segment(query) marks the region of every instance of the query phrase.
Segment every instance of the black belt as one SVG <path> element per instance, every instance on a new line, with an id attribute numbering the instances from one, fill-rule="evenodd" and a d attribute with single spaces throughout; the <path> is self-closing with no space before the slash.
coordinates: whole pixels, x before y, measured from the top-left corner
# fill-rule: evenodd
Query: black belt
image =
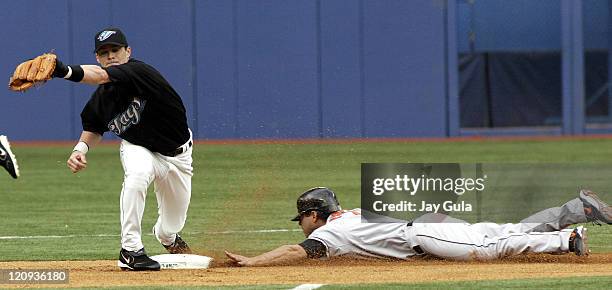
<path id="1" fill-rule="evenodd" d="M 183 153 L 187 151 L 192 145 L 193 144 L 191 140 L 189 142 L 179 147 L 173 151 L 169 152 L 160 152 L 162 155 L 170 157 L 174 157 Z"/>

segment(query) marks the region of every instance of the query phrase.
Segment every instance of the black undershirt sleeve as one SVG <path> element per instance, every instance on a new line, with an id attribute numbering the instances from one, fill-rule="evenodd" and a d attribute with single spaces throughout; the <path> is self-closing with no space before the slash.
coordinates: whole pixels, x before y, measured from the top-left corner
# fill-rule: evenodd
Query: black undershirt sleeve
<path id="1" fill-rule="evenodd" d="M 133 94 L 137 94 L 140 98 L 147 99 L 154 96 L 149 92 L 162 90 L 169 86 L 166 81 L 159 72 L 152 67 L 140 61 L 132 59 L 126 63 L 121 65 L 112 66 L 104 68 L 108 74 L 111 82 L 121 83 L 121 86 L 128 90 Z"/>
<path id="2" fill-rule="evenodd" d="M 132 93 L 142 95 L 144 90 L 143 85 L 141 81 L 142 77 L 138 74 L 143 74 L 140 64 L 132 62 L 128 62 L 128 63 L 116 66 L 104 68 L 107 72 L 109 76 L 109 79 L 113 82 L 121 83 L 123 87 L 127 89 Z"/>
<path id="3" fill-rule="evenodd" d="M 108 130 L 106 126 L 94 117 L 96 112 L 93 110 L 93 106 L 90 101 L 86 105 L 83 110 L 81 114 L 82 126 L 84 131 L 87 131 L 97 133 L 102 136 Z"/>
<path id="4" fill-rule="evenodd" d="M 107 72 L 111 81 L 114 82 L 128 83 L 132 81 L 133 76 L 137 75 L 137 66 L 132 63 L 128 62 L 128 63 L 116 66 L 112 66 L 104 68 Z"/>
<path id="5" fill-rule="evenodd" d="M 306 239 L 306 240 L 299 244 L 306 251 L 308 259 L 309 258 L 314 259 L 318 259 L 324 257 L 326 257 L 327 253 L 327 250 L 325 246 L 322 242 L 312 239 Z"/>

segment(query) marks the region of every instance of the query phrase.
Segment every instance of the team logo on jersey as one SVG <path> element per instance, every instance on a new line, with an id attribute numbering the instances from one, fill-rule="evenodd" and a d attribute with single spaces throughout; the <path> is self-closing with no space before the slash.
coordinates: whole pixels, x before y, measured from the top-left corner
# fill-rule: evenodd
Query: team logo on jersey
<path id="1" fill-rule="evenodd" d="M 115 31 L 103 31 L 98 35 L 98 39 L 99 41 L 103 41 L 107 39 L 114 34 L 118 32 Z"/>
<path id="2" fill-rule="evenodd" d="M 109 122 L 107 126 L 109 130 L 119 136 L 131 127 L 139 123 L 141 119 L 141 115 L 146 103 L 146 100 L 141 100 L 138 98 L 134 98 L 133 102 L 131 103 L 125 111 L 119 114 Z"/>

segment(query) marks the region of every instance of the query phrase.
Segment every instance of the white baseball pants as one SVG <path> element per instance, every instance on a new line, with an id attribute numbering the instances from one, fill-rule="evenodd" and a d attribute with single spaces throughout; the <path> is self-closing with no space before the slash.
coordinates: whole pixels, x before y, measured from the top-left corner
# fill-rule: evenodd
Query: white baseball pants
<path id="1" fill-rule="evenodd" d="M 120 149 L 121 160 L 125 174 L 120 200 L 121 242 L 123 248 L 130 251 L 136 251 L 144 247 L 141 238 L 141 225 L 145 204 L 145 199 L 149 185 L 153 182 L 158 205 L 158 218 L 154 228 L 155 237 L 164 245 L 169 245 L 173 243 L 177 233 L 181 231 L 185 223 L 191 195 L 192 159 L 192 146 L 186 151 L 174 157 L 168 157 L 123 140 Z"/>
<path id="2" fill-rule="evenodd" d="M 414 244 L 413 247 L 417 245 L 426 253 L 442 258 L 457 260 L 491 260 L 528 252 L 539 253 L 554 253 L 567 252 L 569 248 L 569 236 L 573 230 L 566 230 L 550 232 L 524 232 L 526 225 L 518 224 L 506 224 L 484 223 L 471 224 L 463 223 L 415 223 L 412 227 L 408 227 L 407 235 Z"/>

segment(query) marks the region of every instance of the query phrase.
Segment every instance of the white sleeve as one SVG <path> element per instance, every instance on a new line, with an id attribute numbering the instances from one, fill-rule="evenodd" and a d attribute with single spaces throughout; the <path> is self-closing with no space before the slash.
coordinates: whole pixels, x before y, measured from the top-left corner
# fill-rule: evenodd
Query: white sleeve
<path id="1" fill-rule="evenodd" d="M 341 255 L 345 253 L 341 249 L 348 243 L 346 238 L 344 236 L 343 231 L 338 230 L 337 228 L 333 228 L 328 225 L 326 225 L 319 228 L 312 233 L 308 238 L 322 242 L 325 246 L 327 250 L 327 257 L 332 257 Z"/>

